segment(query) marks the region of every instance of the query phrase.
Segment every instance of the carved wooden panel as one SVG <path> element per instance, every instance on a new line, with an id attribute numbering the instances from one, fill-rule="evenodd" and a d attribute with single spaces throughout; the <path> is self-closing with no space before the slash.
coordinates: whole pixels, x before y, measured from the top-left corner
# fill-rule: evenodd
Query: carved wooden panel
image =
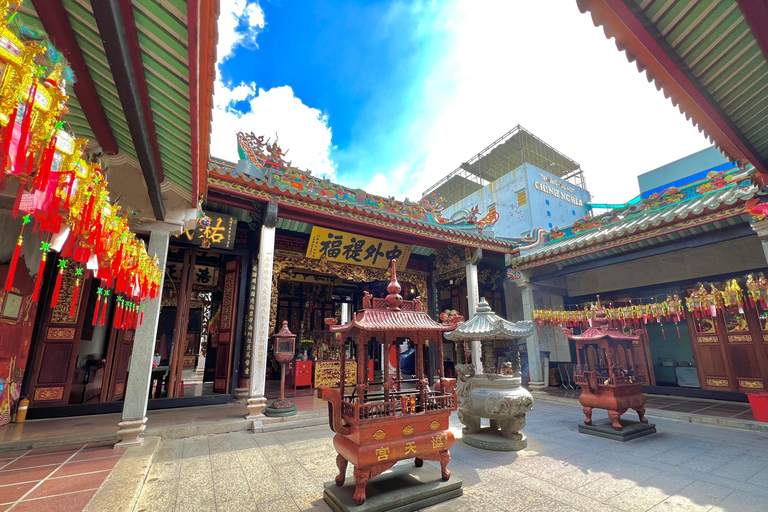
<path id="1" fill-rule="evenodd" d="M 82 281 L 79 289 L 76 310 L 74 316 L 70 316 L 70 312 L 76 279 L 76 265 L 70 264 L 64 269 L 60 291 L 57 304 L 52 310 L 50 322 L 58 324 L 73 324 L 77 323 L 84 287 Z"/>
<path id="2" fill-rule="evenodd" d="M 63 396 L 64 388 L 63 386 L 61 387 L 40 387 L 36 389 L 33 399 L 36 401 L 44 401 L 61 400 Z"/>
<path id="3" fill-rule="evenodd" d="M 76 330 L 75 328 L 48 328 L 46 335 L 48 339 L 57 340 L 73 340 L 75 336 Z"/>
<path id="4" fill-rule="evenodd" d="M 240 258 L 237 257 L 225 263 L 225 271 L 221 311 L 221 320 L 214 372 L 214 383 L 213 390 L 217 393 L 229 393 L 231 379 L 235 328 L 237 321 L 237 307 L 239 296 L 240 266 Z"/>

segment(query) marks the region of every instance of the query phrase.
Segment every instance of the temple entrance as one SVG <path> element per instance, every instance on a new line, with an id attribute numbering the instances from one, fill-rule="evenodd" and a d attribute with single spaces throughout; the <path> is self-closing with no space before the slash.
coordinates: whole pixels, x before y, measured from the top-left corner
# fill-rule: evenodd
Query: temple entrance
<path id="1" fill-rule="evenodd" d="M 240 256 L 229 255 L 190 248 L 170 248 L 155 349 L 151 387 L 151 398 L 178 398 L 231 393 L 233 352 L 238 314 L 237 302 L 239 294 L 241 265 Z"/>
<path id="2" fill-rule="evenodd" d="M 275 261 L 270 332 L 275 332 L 275 326 L 287 320 L 291 332 L 297 335 L 296 359 L 286 365 L 286 396 L 311 395 L 317 386 L 339 386 L 341 358 L 339 344 L 335 342 L 335 334 L 331 332 L 325 322 L 325 318 L 335 318 L 340 325 L 350 321 L 354 312 L 362 307 L 363 298 L 368 292 L 374 299 L 387 296 L 388 273 L 387 269 L 377 269 L 276 255 Z M 385 360 L 392 372 L 399 361 L 399 353 L 395 355 L 394 345 L 389 358 L 384 359 L 383 345 L 371 342 L 366 349 L 367 382 L 379 381 L 385 369 Z M 426 302 L 426 278 L 418 272 L 399 272 L 403 298 L 412 299 L 420 296 Z M 268 352 L 266 398 L 278 398 L 281 366 L 274 360 L 271 338 Z M 349 353 L 345 355 L 347 369 L 345 379 L 348 385 L 353 385 L 357 379 L 354 361 L 355 348 L 348 347 Z M 405 340 L 401 340 L 403 352 L 411 368 L 415 366 L 415 351 L 409 348 Z M 429 373 L 428 347 L 425 347 L 425 367 Z"/>

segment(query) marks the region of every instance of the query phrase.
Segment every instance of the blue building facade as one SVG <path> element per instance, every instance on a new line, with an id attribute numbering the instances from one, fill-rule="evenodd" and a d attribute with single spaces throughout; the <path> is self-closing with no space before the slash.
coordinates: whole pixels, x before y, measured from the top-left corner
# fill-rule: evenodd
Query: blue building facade
<path id="1" fill-rule="evenodd" d="M 705 179 L 710 172 L 726 172 L 735 168 L 736 164 L 729 162 L 719 151 L 716 147 L 710 147 L 645 173 L 638 176 L 638 183 L 640 190 L 641 198 L 644 199 L 667 188 L 674 186 L 678 188 Z"/>
<path id="2" fill-rule="evenodd" d="M 588 191 L 564 180 L 529 163 L 523 164 L 480 189 L 446 208 L 442 215 L 446 218 L 450 218 L 461 210 L 469 210 L 477 205 L 480 212 L 487 212 L 495 208 L 500 218 L 494 229 L 494 234 L 500 237 L 517 238 L 530 236 L 535 228 L 549 229 L 569 225 L 587 215 L 585 204 L 589 202 L 591 197 Z"/>

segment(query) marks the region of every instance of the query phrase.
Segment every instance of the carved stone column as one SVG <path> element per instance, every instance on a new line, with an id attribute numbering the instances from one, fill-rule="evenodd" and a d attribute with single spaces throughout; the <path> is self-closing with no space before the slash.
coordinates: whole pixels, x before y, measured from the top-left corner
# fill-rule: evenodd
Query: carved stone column
<path id="1" fill-rule="evenodd" d="M 115 447 L 124 447 L 141 444 L 142 440 L 141 435 L 144 430 L 147 419 L 146 414 L 151 381 L 152 365 L 161 305 L 162 293 L 169 242 L 169 231 L 152 231 L 149 240 L 148 255 L 157 257 L 159 268 L 163 270 L 161 274 L 159 290 L 155 298 L 145 300 L 144 321 L 135 331 L 134 342 L 132 352 L 122 415 L 122 421 L 118 424 L 119 428 L 117 433 L 121 440 Z"/>
<path id="2" fill-rule="evenodd" d="M 245 418 L 252 419 L 260 419 L 266 407 L 265 387 L 270 318 L 270 311 L 275 243 L 275 228 L 277 221 L 277 203 L 269 203 L 266 209 L 264 223 L 261 230 L 257 276 L 255 321 L 252 333 L 252 342 L 250 396 L 247 401 L 248 414 Z"/>
<path id="3" fill-rule="evenodd" d="M 466 266 L 466 276 L 468 308 L 468 319 L 474 317 L 479 301 L 479 285 L 477 264 L 469 262 Z M 481 349 L 481 345 L 479 341 L 472 341 L 472 361 L 478 374 L 483 372 L 483 367 Z"/>

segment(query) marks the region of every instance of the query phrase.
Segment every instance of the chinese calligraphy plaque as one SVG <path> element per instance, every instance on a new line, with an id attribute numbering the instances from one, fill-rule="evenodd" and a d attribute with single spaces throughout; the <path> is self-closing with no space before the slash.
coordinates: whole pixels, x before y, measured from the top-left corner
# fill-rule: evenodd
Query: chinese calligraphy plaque
<path id="1" fill-rule="evenodd" d="M 318 227 L 313 227 L 306 254 L 307 258 L 319 259 L 323 257 L 330 261 L 379 268 L 387 268 L 392 259 L 397 260 L 397 270 L 404 270 L 408 262 L 412 249 L 411 245 L 387 241 L 371 237 Z"/>

